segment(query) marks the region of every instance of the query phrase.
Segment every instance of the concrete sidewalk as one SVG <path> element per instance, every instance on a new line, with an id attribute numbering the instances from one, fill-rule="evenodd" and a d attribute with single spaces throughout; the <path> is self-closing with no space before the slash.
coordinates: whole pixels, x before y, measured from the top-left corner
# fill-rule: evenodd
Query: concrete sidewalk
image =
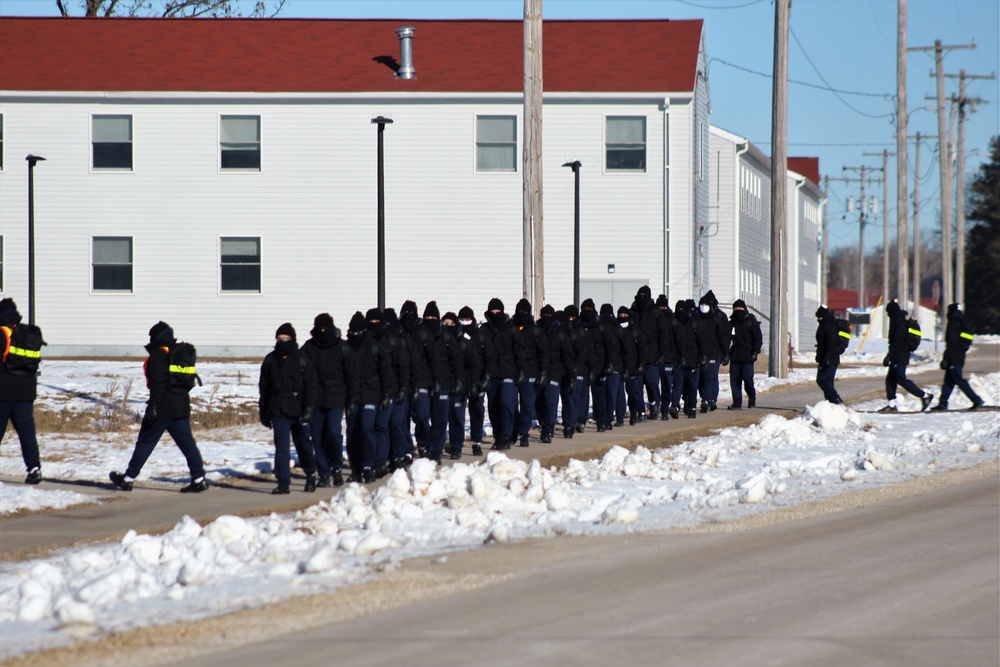
<path id="1" fill-rule="evenodd" d="M 339 488 L 320 489 L 310 495 L 302 492 L 302 479 L 294 478 L 291 496 L 272 496 L 273 480 L 227 480 L 200 494 L 179 494 L 176 490 L 137 485 L 132 493 L 114 491 L 108 485 L 85 481 L 44 480 L 45 487 L 100 496 L 102 503 L 59 510 L 22 514 L 3 520 L 0 526 L 0 560 L 18 560 L 70 545 L 119 539 L 130 529 L 148 533 L 166 532 L 186 515 L 203 524 L 221 515 L 255 516 L 301 509 L 339 493 Z M 615 444 L 631 448 L 641 444 L 650 448 L 671 446 L 731 426 L 744 426 L 758 422 L 768 414 L 776 413 L 791 417 L 803 411 L 805 406 L 822 400 L 822 391 L 813 383 L 778 388 L 758 394 L 758 408 L 729 411 L 722 404 L 718 410 L 689 419 L 645 422 L 599 434 L 590 426 L 586 432 L 568 440 L 558 436 L 551 444 L 540 444 L 534 436 L 528 448 L 514 447 L 506 453 L 509 457 L 524 460 L 538 459 L 545 467 L 563 465 L 571 458 L 583 459 L 599 458 Z M 884 382 L 881 376 L 838 381 L 837 388 L 847 402 L 870 399 L 884 395 Z M 981 346 L 990 352 L 970 360 L 966 374 L 1000 371 L 1000 358 L 993 354 L 996 346 Z M 927 371 L 914 377 L 922 383 L 940 383 L 941 371 Z M 5 483 L 21 483 L 21 478 L 1 479 Z M 462 462 L 482 460 L 466 455 Z M 729 381 L 725 371 L 721 380 Z"/>

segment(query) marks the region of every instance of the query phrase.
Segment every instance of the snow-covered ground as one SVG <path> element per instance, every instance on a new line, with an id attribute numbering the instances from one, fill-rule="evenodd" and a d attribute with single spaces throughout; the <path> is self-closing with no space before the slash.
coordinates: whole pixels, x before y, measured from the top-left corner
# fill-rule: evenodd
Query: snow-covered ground
<path id="1" fill-rule="evenodd" d="M 599 461 L 572 461 L 562 469 L 547 469 L 492 453 L 484 460 L 441 467 L 419 459 L 408 472 L 398 471 L 377 488 L 350 484 L 330 499 L 297 513 L 252 519 L 224 516 L 202 527 L 187 517 L 163 536 L 130 533 L 119 543 L 84 547 L 0 567 L 0 658 L 150 624 L 216 615 L 292 596 L 335 589 L 359 581 L 408 558 L 525 537 L 611 533 L 695 525 L 798 504 L 855 490 L 861 485 L 884 485 L 944 470 L 997 461 L 1000 454 L 1000 412 L 957 412 L 969 403 L 959 393 L 948 414 L 867 414 L 885 404 L 879 399 L 848 409 L 821 402 L 794 419 L 769 414 L 756 426 L 723 429 L 720 433 L 662 451 L 612 449 Z M 105 481 L 108 469 L 124 467 L 132 448 L 131 437 L 96 435 L 42 438 L 43 465 L 46 476 Z M 86 412 L 79 404 L 103 390 L 102 382 L 131 377 L 140 386 L 138 364 L 46 361 L 40 402 Z M 270 432 L 259 426 L 197 434 L 211 478 L 270 470 Z M 221 363 L 199 365 L 207 386 L 196 390 L 199 398 L 214 391 L 213 401 L 256 400 L 256 364 Z M 183 459 L 168 440 L 155 451 L 140 482 L 179 484 L 186 476 Z M 44 488 L 7 484 L 0 489 L 3 511 L 30 506 L 21 494 L 56 494 Z M 992 405 L 1000 404 L 1000 374 L 973 377 L 973 387 Z M 10 439 L 0 455 L 0 473 L 21 475 L 23 470 L 15 437 Z M 814 367 L 793 372 L 790 382 L 813 382 Z M 880 366 L 842 370 L 838 378 L 858 372 L 881 376 L 884 371 Z M 903 393 L 899 409 L 919 409 L 919 402 Z M 130 404 L 141 410 L 145 391 L 136 389 Z M 776 383 L 766 378 L 757 384 L 762 390 Z M 927 355 L 925 364 L 937 364 L 934 355 Z M 940 383 L 927 387 L 936 394 Z"/>

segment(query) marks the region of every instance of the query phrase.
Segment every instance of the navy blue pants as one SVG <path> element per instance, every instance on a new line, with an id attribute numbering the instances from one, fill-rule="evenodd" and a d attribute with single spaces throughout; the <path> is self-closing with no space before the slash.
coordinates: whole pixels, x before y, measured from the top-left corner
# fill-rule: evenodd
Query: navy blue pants
<path id="1" fill-rule="evenodd" d="M 430 407 L 430 395 L 429 390 L 422 388 L 418 391 L 416 400 L 411 401 L 411 407 L 410 417 L 413 423 L 413 431 L 417 446 L 418 451 L 422 454 L 427 453 L 430 443 L 430 420 L 431 416 Z"/>
<path id="2" fill-rule="evenodd" d="M 645 410 L 643 392 L 643 376 L 636 375 L 629 378 L 624 382 L 629 412 L 633 415 L 637 416 Z"/>
<path id="3" fill-rule="evenodd" d="M 498 440 L 502 437 L 508 437 L 514 429 L 517 395 L 517 388 L 513 379 L 492 378 L 487 391 L 488 410 L 494 439 Z"/>
<path id="4" fill-rule="evenodd" d="M 460 451 L 464 443 L 465 437 L 465 424 L 466 406 L 468 399 L 467 394 L 451 394 L 449 397 L 449 435 L 448 440 L 450 449 Z"/>
<path id="5" fill-rule="evenodd" d="M 550 434 L 554 433 L 555 426 L 557 419 L 560 395 L 560 386 L 558 380 L 547 380 L 543 386 L 538 388 L 537 398 L 538 418 L 541 432 Z M 564 407 L 564 420 L 567 415 Z"/>
<path id="6" fill-rule="evenodd" d="M 700 382 L 700 368 L 681 368 L 681 399 L 683 402 L 684 412 L 688 414 L 696 412 L 698 400 L 698 390 Z"/>
<path id="7" fill-rule="evenodd" d="M 179 419 L 163 417 L 156 419 L 145 417 L 141 423 L 139 432 L 132 456 L 125 473 L 130 478 L 137 478 L 146 462 L 165 431 L 169 433 L 187 461 L 188 468 L 193 480 L 204 476 L 203 460 L 192 433 L 189 418 Z"/>
<path id="8" fill-rule="evenodd" d="M 485 436 L 484 426 L 485 418 L 485 408 L 484 393 L 478 393 L 474 396 L 469 398 L 467 403 L 470 427 L 470 435 L 472 443 L 481 443 Z"/>
<path id="9" fill-rule="evenodd" d="M 537 390 L 535 378 L 529 378 L 517 385 L 518 406 L 517 423 L 517 431 L 514 435 L 523 438 L 527 438 L 532 424 L 536 417 L 535 412 L 536 392 Z"/>
<path id="10" fill-rule="evenodd" d="M 332 470 L 341 470 L 343 466 L 343 441 L 342 430 L 343 408 L 331 408 L 326 410 L 317 409 L 313 415 L 310 427 L 317 468 L 319 476 L 330 477 Z"/>
<path id="11" fill-rule="evenodd" d="M 389 456 L 393 461 L 408 455 L 412 457 L 413 445 L 410 433 L 410 402 L 409 399 L 393 403 L 389 424 Z"/>
<path id="12" fill-rule="evenodd" d="M 376 440 L 374 428 L 377 410 L 377 406 L 373 404 L 357 405 L 355 411 L 347 417 L 347 450 L 350 468 L 356 477 L 360 477 L 363 468 L 374 468 Z"/>
<path id="13" fill-rule="evenodd" d="M 709 360 L 700 368 L 700 378 L 698 388 L 702 402 L 717 402 L 719 393 L 719 373 L 721 362 L 718 360 Z"/>
<path id="14" fill-rule="evenodd" d="M 575 424 L 585 425 L 588 419 L 590 412 L 590 396 L 588 379 L 578 375 L 575 381 L 574 410 Z"/>
<path id="15" fill-rule="evenodd" d="M 275 446 L 274 465 L 275 476 L 280 485 L 287 485 L 291 482 L 290 463 L 290 445 L 293 441 L 298 457 L 300 466 L 307 475 L 315 475 L 316 467 L 311 439 L 310 428 L 299 423 L 298 418 L 291 418 L 283 416 L 272 417 L 272 426 Z M 132 469 L 131 462 L 128 470 Z M 134 476 L 127 472 L 129 476 Z"/>
<path id="16" fill-rule="evenodd" d="M 835 387 L 835 378 L 837 370 L 837 364 L 826 366 L 820 366 L 817 371 L 816 382 L 823 392 L 824 399 L 832 403 L 839 404 L 843 402 Z"/>
<path id="17" fill-rule="evenodd" d="M 26 468 L 29 472 L 40 467 L 40 458 L 36 435 L 36 429 L 33 414 L 33 401 L 0 401 L 0 420 L 4 425 L 3 431 L 0 436 L 6 433 L 8 423 L 12 424 L 19 437 L 22 455 Z"/>
<path id="18" fill-rule="evenodd" d="M 390 451 L 390 433 L 389 426 L 395 402 L 390 400 L 388 407 L 377 406 L 374 425 L 375 441 L 375 455 L 374 453 L 375 466 L 387 465 Z"/>
<path id="19" fill-rule="evenodd" d="M 593 417 L 596 424 L 602 425 L 610 421 L 608 417 L 606 395 L 607 386 L 605 378 L 598 378 L 591 384 L 592 407 Z"/>
<path id="20" fill-rule="evenodd" d="M 674 363 L 665 363 L 659 365 L 660 393 L 660 413 L 666 413 L 670 406 L 673 393 Z"/>
<path id="21" fill-rule="evenodd" d="M 619 388 L 621 384 L 621 375 L 617 372 L 613 372 L 605 377 L 603 381 L 604 387 L 603 395 L 604 401 L 604 420 L 606 424 L 611 423 L 616 417 L 616 411 L 618 400 Z M 622 418 L 625 415 L 623 411 Z"/>
<path id="22" fill-rule="evenodd" d="M 564 429 L 572 429 L 576 421 L 577 409 L 577 379 L 574 377 L 560 384 L 560 399 L 562 406 L 562 423 Z"/>
<path id="23" fill-rule="evenodd" d="M 650 408 L 657 409 L 660 403 L 661 398 L 660 387 L 660 373 L 658 364 L 645 364 L 643 372 L 643 381 L 648 399 L 648 404 Z M 645 409 L 645 403 L 642 408 Z"/>
<path id="24" fill-rule="evenodd" d="M 431 458 L 441 458 L 444 449 L 449 421 L 450 405 L 450 395 L 448 391 L 444 391 L 431 395 L 430 402 L 430 437 L 428 447 L 428 453 Z"/>
<path id="25" fill-rule="evenodd" d="M 750 362 L 743 363 L 731 362 L 729 371 L 730 375 L 730 383 L 733 399 L 733 406 L 742 406 L 742 394 L 745 389 L 748 399 L 755 399 L 756 394 L 753 383 L 754 369 L 754 364 Z"/>
<path id="26" fill-rule="evenodd" d="M 907 364 L 900 364 L 890 363 L 885 382 L 887 399 L 892 400 L 896 399 L 897 387 L 900 387 L 912 395 L 922 399 L 926 392 L 921 389 L 911 380 L 906 377 L 906 372 Z"/>
<path id="27" fill-rule="evenodd" d="M 963 365 L 956 366 L 947 366 L 945 372 L 939 404 L 946 406 L 952 392 L 956 386 L 974 403 L 983 401 L 971 387 L 969 383 L 963 376 Z"/>
<path id="28" fill-rule="evenodd" d="M 673 367 L 672 378 L 671 406 L 681 411 L 684 386 L 684 369 L 678 364 Z"/>

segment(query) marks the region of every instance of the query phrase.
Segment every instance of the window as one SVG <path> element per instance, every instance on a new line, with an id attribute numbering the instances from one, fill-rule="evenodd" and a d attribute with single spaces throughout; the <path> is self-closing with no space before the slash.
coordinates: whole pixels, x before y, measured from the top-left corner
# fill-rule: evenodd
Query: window
<path id="1" fill-rule="evenodd" d="M 221 168 L 227 170 L 261 170 L 260 116 L 222 116 L 220 129 Z"/>
<path id="2" fill-rule="evenodd" d="M 609 116 L 606 120 L 606 170 L 645 171 L 646 141 L 646 119 L 642 117 L 619 117 Z"/>
<path id="3" fill-rule="evenodd" d="M 476 171 L 505 172 L 516 172 L 517 133 L 517 123 L 516 116 L 476 116 Z"/>
<path id="4" fill-rule="evenodd" d="M 260 292 L 261 284 L 261 253 L 259 237 L 222 237 L 220 249 L 221 285 L 222 291 L 237 291 Z"/>
<path id="5" fill-rule="evenodd" d="M 92 163 L 94 169 L 108 169 L 131 170 L 133 166 L 132 143 L 132 117 L 128 115 L 94 115 L 92 119 Z"/>
<path id="6" fill-rule="evenodd" d="M 131 237 L 93 237 L 93 291 L 120 291 L 131 292 L 133 287 L 132 270 L 133 257 Z"/>

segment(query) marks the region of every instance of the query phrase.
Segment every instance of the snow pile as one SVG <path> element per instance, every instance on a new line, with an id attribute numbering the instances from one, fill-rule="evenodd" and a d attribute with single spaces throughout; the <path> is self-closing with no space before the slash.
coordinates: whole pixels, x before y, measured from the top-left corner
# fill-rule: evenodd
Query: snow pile
<path id="1" fill-rule="evenodd" d="M 0 516 L 9 515 L 22 511 L 36 511 L 44 509 L 60 509 L 81 504 L 98 502 L 97 498 L 73 492 L 59 490 L 43 489 L 36 486 L 31 486 L 16 484 L 5 484 L 0 481 Z"/>
<path id="2" fill-rule="evenodd" d="M 877 415 L 865 425 L 855 411 L 821 402 L 793 420 L 770 414 L 755 426 L 725 429 L 718 434 L 665 450 L 611 448 L 600 461 L 571 460 L 563 469 L 548 469 L 492 452 L 481 462 L 440 467 L 427 460 L 417 460 L 408 471 L 399 470 L 376 489 L 351 483 L 331 499 L 294 514 L 247 519 L 226 515 L 203 527 L 188 517 L 160 537 L 130 533 L 119 543 L 71 550 L 44 559 L 3 565 L 0 574 L 0 657 L 146 624 L 214 615 L 291 596 L 331 590 L 358 581 L 405 558 L 527 537 L 604 533 L 692 525 L 795 504 L 852 490 L 857 483 L 890 483 L 945 467 L 966 466 L 997 460 L 1000 420 L 995 413 L 958 413 L 943 415 Z"/>

